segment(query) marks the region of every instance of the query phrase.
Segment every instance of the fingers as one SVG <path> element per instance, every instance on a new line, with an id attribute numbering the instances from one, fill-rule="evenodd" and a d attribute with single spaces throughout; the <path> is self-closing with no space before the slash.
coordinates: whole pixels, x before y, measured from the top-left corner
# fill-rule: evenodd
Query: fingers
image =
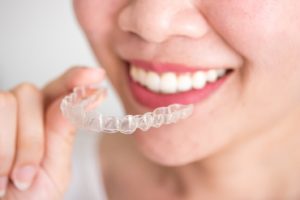
<path id="1" fill-rule="evenodd" d="M 93 68 L 82 68 L 77 67 L 69 70 L 59 78 L 51 82 L 41 91 L 31 84 L 21 84 L 10 92 L 0 92 L 0 198 L 5 194 L 9 178 L 19 190 L 26 190 L 31 186 L 40 168 L 47 171 L 51 177 L 63 192 L 67 185 L 68 177 L 70 171 L 71 155 L 74 137 L 74 128 L 62 115 L 60 109 L 61 98 L 75 86 L 92 84 L 102 81 L 104 77 L 104 70 Z"/>
<path id="2" fill-rule="evenodd" d="M 45 158 L 43 162 L 43 165 L 47 172 L 57 184 L 57 186 L 61 192 L 65 190 L 68 183 L 71 170 L 71 157 L 73 144 L 75 136 L 75 130 L 73 126 L 66 120 L 58 110 L 60 105 L 61 99 L 59 99 L 51 105 L 47 111 L 46 116 L 46 128 L 45 126 L 46 134 L 46 143 L 47 141 L 46 147 Z"/>
<path id="3" fill-rule="evenodd" d="M 16 100 L 14 96 L 10 93 L 6 92 L 0 92 L 0 198 L 4 196 L 7 186 L 11 167 L 13 163 L 15 151 L 16 126 L 17 106 Z"/>
<path id="4" fill-rule="evenodd" d="M 60 110 L 60 104 L 63 97 L 61 95 L 70 91 L 73 87 L 81 85 L 87 85 L 103 81 L 105 75 L 103 70 L 92 68 L 77 68 L 67 71 L 62 77 L 55 81 L 51 83 L 46 87 L 44 91 L 46 94 L 47 98 L 57 99 L 51 103 L 47 108 L 45 115 L 46 115 L 45 121 L 46 139 L 46 145 L 45 158 L 43 162 L 43 166 L 47 169 L 47 171 L 56 182 L 58 187 L 63 191 L 68 184 L 69 177 L 70 173 L 71 157 L 72 150 L 75 133 L 74 127 L 64 118 Z"/>
<path id="5" fill-rule="evenodd" d="M 16 155 L 12 172 L 11 177 L 16 187 L 20 190 L 27 190 L 30 186 L 33 181 L 36 174 L 39 168 L 40 163 L 43 157 L 44 149 L 44 135 L 43 104 L 43 100 L 41 92 L 34 86 L 30 84 L 22 84 L 14 89 L 13 92 L 17 100 L 18 107 L 17 126 Z"/>
<path id="6" fill-rule="evenodd" d="M 105 73 L 103 69 L 99 68 L 76 67 L 74 67 L 72 68 L 71 68 L 58 78 L 56 80 L 52 81 L 48 84 L 47 84 L 43 90 L 45 97 L 46 104 L 48 104 L 48 102 L 51 102 L 58 97 L 59 97 L 68 93 L 76 86 L 80 86 L 88 84 L 96 83 L 104 77 Z"/>

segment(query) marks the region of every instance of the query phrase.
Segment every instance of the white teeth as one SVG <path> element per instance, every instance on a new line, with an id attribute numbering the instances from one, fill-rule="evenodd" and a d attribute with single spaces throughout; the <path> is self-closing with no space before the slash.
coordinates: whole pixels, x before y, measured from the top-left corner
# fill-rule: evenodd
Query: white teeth
<path id="1" fill-rule="evenodd" d="M 138 81 L 138 77 L 137 70 L 139 70 L 135 67 L 133 66 L 131 67 L 130 68 L 130 76 L 131 76 L 133 80 L 137 82 Z"/>
<path id="2" fill-rule="evenodd" d="M 153 71 L 145 71 L 144 69 L 134 66 L 130 66 L 130 75 L 133 80 L 146 87 L 150 90 L 154 92 L 158 92 L 168 94 L 172 94 L 178 92 L 183 92 L 188 91 L 194 89 L 200 89 L 205 88 L 206 84 L 215 82 L 218 78 L 223 77 L 226 73 L 226 69 L 212 69 L 205 72 L 203 71 L 198 71 L 191 73 L 177 74 L 172 72 L 168 72 L 160 74 Z"/>
<path id="3" fill-rule="evenodd" d="M 183 75 L 179 75 L 177 79 L 177 89 L 180 93 L 181 92 L 187 91 L 192 89 L 192 82 L 191 75 L 189 74 L 181 74 Z"/>
<path id="4" fill-rule="evenodd" d="M 177 78 L 175 73 L 167 72 L 168 73 L 163 73 L 161 77 L 160 84 L 160 91 L 163 93 L 169 94 L 171 93 L 175 93 L 177 89 Z"/>
<path id="5" fill-rule="evenodd" d="M 204 72 L 199 71 L 195 73 L 194 73 L 192 78 L 193 86 L 194 89 L 201 89 L 205 87 L 206 83 L 207 79 L 206 81 L 206 76 Z"/>
<path id="6" fill-rule="evenodd" d="M 147 74 L 146 81 L 146 86 L 151 90 L 155 92 L 158 92 L 160 89 L 160 76 L 156 73 L 152 72 L 148 72 Z"/>
<path id="7" fill-rule="evenodd" d="M 221 77 L 225 75 L 226 71 L 226 69 L 218 69 L 217 71 L 218 77 Z"/>
<path id="8" fill-rule="evenodd" d="M 141 85 L 145 86 L 146 84 L 146 78 L 147 74 L 145 70 L 137 68 L 138 69 L 137 72 L 138 77 L 137 75 L 137 80 Z"/>
<path id="9" fill-rule="evenodd" d="M 206 77 L 208 82 L 215 82 L 217 80 L 218 76 L 217 71 L 215 70 L 209 70 L 208 72 L 207 70 Z"/>

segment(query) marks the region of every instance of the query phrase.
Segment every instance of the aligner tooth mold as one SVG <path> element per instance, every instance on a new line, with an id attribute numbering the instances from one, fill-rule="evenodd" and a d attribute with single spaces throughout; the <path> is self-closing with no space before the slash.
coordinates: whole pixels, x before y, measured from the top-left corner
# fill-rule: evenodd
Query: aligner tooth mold
<path id="1" fill-rule="evenodd" d="M 165 124 L 177 123 L 179 120 L 188 118 L 193 113 L 193 104 L 186 105 L 176 104 L 172 104 L 166 107 L 160 107 L 155 109 L 151 112 L 148 112 L 141 115 L 126 115 L 121 117 L 113 116 L 105 116 L 95 109 L 103 101 L 106 96 L 106 90 L 99 85 L 91 85 L 87 86 L 74 88 L 72 93 L 63 99 L 60 106 L 63 114 L 70 122 L 79 128 L 87 129 L 87 130 L 95 132 L 114 133 L 132 134 L 138 129 L 145 131 L 153 127 L 157 128 Z"/>

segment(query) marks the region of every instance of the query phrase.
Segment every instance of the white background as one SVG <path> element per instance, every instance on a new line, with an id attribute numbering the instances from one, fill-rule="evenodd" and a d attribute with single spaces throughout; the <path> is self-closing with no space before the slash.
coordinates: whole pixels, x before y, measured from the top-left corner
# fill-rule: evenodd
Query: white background
<path id="1" fill-rule="evenodd" d="M 9 89 L 18 84 L 24 81 L 31 82 L 41 87 L 49 81 L 62 73 L 69 67 L 80 64 L 94 67 L 98 66 L 80 29 L 73 12 L 72 0 L 28 0 L 24 1 L 16 0 L 0 0 L 0 90 Z M 110 92 L 109 97 L 102 109 L 104 113 L 111 114 L 120 114 L 122 111 L 119 103 L 114 93 Z"/>

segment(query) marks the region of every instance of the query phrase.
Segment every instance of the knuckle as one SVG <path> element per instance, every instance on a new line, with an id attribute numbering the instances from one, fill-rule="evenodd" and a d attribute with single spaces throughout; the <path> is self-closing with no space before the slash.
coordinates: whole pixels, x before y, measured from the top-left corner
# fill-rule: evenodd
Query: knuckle
<path id="1" fill-rule="evenodd" d="M 16 87 L 17 92 L 18 91 L 25 92 L 33 93 L 31 92 L 38 92 L 38 88 L 33 84 L 28 82 L 25 82 L 21 84 Z"/>
<path id="2" fill-rule="evenodd" d="M 8 92 L 1 92 L 0 95 L 0 111 L 2 107 L 3 108 L 12 107 L 17 105 L 17 102 L 15 97 L 12 93 Z"/>
<path id="3" fill-rule="evenodd" d="M 26 83 L 23 83 L 19 85 L 14 89 L 14 93 L 15 93 L 17 98 L 21 98 L 19 97 L 28 95 L 32 96 L 36 98 L 36 97 L 40 99 L 44 98 L 43 97 L 42 93 L 37 86 L 33 85 L 35 84 L 24 82 Z"/>

